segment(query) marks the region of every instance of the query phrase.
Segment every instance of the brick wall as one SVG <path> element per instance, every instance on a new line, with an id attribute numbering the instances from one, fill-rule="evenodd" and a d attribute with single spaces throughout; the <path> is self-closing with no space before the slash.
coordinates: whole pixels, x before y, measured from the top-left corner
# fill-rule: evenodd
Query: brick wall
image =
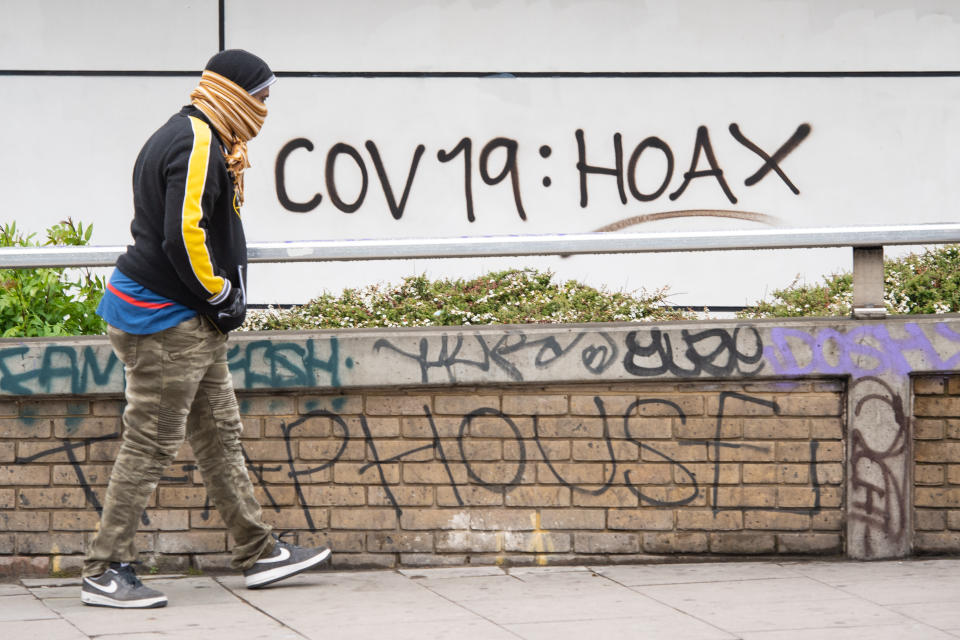
<path id="1" fill-rule="evenodd" d="M 329 543 L 337 566 L 401 566 L 459 564 L 539 564 L 632 561 L 663 554 L 837 554 L 843 551 L 844 384 L 829 379 L 754 383 L 622 383 L 598 385 L 417 388 L 400 393 L 376 389 L 344 395 L 285 392 L 240 395 L 245 448 L 265 519 L 279 529 L 291 531 L 302 544 Z M 0 401 L 0 571 L 21 573 L 75 570 L 91 534 L 119 440 L 121 400 L 78 397 Z M 138 544 L 147 564 L 173 568 L 225 568 L 230 543 L 215 510 L 210 507 L 187 444 L 167 472 L 141 521 Z M 959 527 L 958 511 L 938 510 L 943 526 Z M 955 470 L 942 473 L 941 481 L 960 484 Z"/>
<path id="2" fill-rule="evenodd" d="M 914 383 L 914 463 L 914 550 L 919 553 L 960 553 L 960 376 L 927 376 L 917 378 Z"/>

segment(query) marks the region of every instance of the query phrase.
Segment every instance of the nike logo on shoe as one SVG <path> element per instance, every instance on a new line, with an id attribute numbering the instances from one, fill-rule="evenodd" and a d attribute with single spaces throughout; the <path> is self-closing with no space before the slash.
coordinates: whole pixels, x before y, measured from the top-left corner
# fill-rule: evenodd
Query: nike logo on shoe
<path id="1" fill-rule="evenodd" d="M 264 558 L 257 560 L 255 564 L 268 563 L 276 563 L 285 561 L 289 559 L 291 554 L 289 550 L 284 547 L 280 547 L 278 555 L 268 558 Z"/>
<path id="2" fill-rule="evenodd" d="M 111 594 L 117 591 L 118 587 L 118 583 L 112 579 L 108 585 L 101 585 L 93 581 L 88 578 L 83 578 L 86 583 L 100 591 Z"/>

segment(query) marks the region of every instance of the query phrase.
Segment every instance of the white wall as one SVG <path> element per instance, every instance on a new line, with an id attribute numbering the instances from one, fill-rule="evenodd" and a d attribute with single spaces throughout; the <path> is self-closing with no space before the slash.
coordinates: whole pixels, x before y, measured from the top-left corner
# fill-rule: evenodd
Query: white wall
<path id="1" fill-rule="evenodd" d="M 109 70 L 188 70 L 198 68 L 216 50 L 218 42 L 218 2 L 213 0 L 1 0 L 0 6 L 0 69 Z"/>
<path id="2" fill-rule="evenodd" d="M 281 72 L 301 72 L 301 77 L 283 77 L 273 90 L 262 135 L 252 142 L 245 221 L 249 240 L 438 236 L 590 231 L 631 217 L 667 211 L 709 209 L 763 214 L 761 222 L 695 216 L 629 227 L 638 230 L 754 228 L 765 223 L 793 227 L 952 221 L 958 194 L 958 75 L 862 77 L 850 71 L 960 71 L 960 4 L 953 2 L 868 1 L 588 1 L 433 2 L 424 0 L 331 2 L 227 0 L 224 18 L 226 47 L 248 47 Z M 151 71 L 198 71 L 218 46 L 218 2 L 0 1 L 0 67 L 7 90 L 0 106 L 0 203 L 2 216 L 37 230 L 68 215 L 95 224 L 95 244 L 121 244 L 129 241 L 130 170 L 144 139 L 186 100 L 196 76 L 157 76 Z M 670 285 L 676 303 L 719 305 L 748 303 L 802 274 L 810 279 L 850 266 L 849 250 L 525 259 L 521 262 L 617 289 Z M 421 272 L 462 276 L 520 264 L 515 258 L 394 263 L 258 266 L 251 269 L 251 298 L 264 302 L 302 301 L 324 288 L 339 289 Z M 643 202 L 624 183 L 627 204 L 621 202 L 614 176 L 587 175 L 588 206 L 582 208 L 576 132 L 582 130 L 587 164 L 614 167 L 613 135 L 622 135 L 624 170 L 640 142 L 653 136 L 668 144 L 675 166 L 662 196 Z M 325 175 L 328 152 L 339 142 L 356 149 L 369 176 L 365 199 L 352 214 L 335 207 Z M 490 186 L 480 178 L 480 150 L 498 136 L 515 142 L 518 185 L 526 220 L 518 214 L 509 178 Z M 731 123 L 770 156 L 805 124 L 810 131 L 778 164 L 799 194 L 772 170 L 751 187 L 744 184 L 765 162 L 730 133 Z M 674 199 L 691 165 L 698 129 L 704 126 L 733 202 L 713 175 L 696 178 Z M 391 215 L 367 142 L 375 144 L 398 200 L 419 144 L 424 147 L 401 218 Z M 655 192 L 667 172 L 663 152 L 650 147 L 636 164 L 636 189 Z M 294 139 L 308 139 L 314 150 L 299 147 L 286 157 L 283 187 L 294 202 L 323 199 L 307 212 L 292 212 L 280 202 L 275 172 L 280 151 Z M 437 159 L 464 138 L 471 140 L 474 223 L 466 218 L 462 154 L 447 163 Z M 332 181 L 342 201 L 358 197 L 360 172 L 348 155 L 339 155 Z M 544 77 L 421 76 L 419 72 L 488 72 L 544 72 Z M 507 154 L 501 149 L 489 154 L 487 175 L 499 174 Z M 145 74 L 89 75 L 97 70 L 141 71 Z M 728 72 L 759 72 L 767 76 L 738 78 Z M 16 70 L 50 70 L 51 74 L 16 75 Z M 696 170 L 711 168 L 702 152 Z M 408 72 L 407 77 L 385 77 L 382 72 Z M 607 78 L 596 72 L 634 74 Z M 642 72 L 681 72 L 649 77 Z"/>
<path id="3" fill-rule="evenodd" d="M 952 0 L 371 0 L 310 2 L 303 0 L 227 0 L 228 46 L 255 46 L 282 69 L 299 70 L 599 71 L 744 71 L 957 69 L 960 7 Z"/>

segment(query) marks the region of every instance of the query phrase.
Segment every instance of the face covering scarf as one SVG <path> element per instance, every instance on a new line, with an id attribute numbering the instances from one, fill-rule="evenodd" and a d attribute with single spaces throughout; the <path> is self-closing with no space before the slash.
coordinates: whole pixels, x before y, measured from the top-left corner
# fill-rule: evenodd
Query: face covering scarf
<path id="1" fill-rule="evenodd" d="M 243 170 L 250 166 L 247 154 L 247 142 L 258 134 L 267 114 L 267 108 L 262 102 L 254 98 L 241 87 L 224 76 L 208 70 L 203 72 L 199 84 L 190 94 L 191 102 L 206 115 L 222 140 L 229 150 L 224 152 L 227 168 L 233 178 L 238 204 L 243 204 Z"/>

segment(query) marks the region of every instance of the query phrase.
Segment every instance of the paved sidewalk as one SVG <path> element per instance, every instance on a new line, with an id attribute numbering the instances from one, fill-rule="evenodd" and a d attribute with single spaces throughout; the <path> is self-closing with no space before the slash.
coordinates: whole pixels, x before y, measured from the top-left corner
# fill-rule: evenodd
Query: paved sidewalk
<path id="1" fill-rule="evenodd" d="M 127 611 L 82 606 L 77 579 L 24 579 L 18 584 L 0 584 L 0 638 L 60 640 L 92 638 L 273 639 L 409 638 L 426 639 L 562 639 L 614 640 L 624 638 L 700 640 L 741 639 L 747 640 L 960 639 L 960 558 L 862 563 L 850 562 L 757 562 L 499 569 L 495 567 L 308 573 L 261 591 L 245 590 L 240 576 L 162 576 L 146 578 L 152 586 L 167 593 L 170 605 L 163 609 Z"/>

